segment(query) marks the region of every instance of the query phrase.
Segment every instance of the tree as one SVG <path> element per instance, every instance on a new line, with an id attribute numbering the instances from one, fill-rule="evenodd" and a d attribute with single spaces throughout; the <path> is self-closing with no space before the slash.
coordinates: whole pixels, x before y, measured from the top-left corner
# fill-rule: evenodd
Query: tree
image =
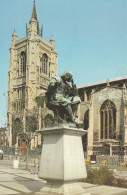
<path id="1" fill-rule="evenodd" d="M 22 133 L 18 133 L 18 134 L 20 138 L 20 139 L 24 139 L 26 142 L 26 169 L 28 169 L 28 149 L 30 145 L 32 139 L 36 137 L 34 136 L 39 136 L 36 134 L 31 133 L 33 132 L 26 132 L 24 133 L 23 131 Z"/>

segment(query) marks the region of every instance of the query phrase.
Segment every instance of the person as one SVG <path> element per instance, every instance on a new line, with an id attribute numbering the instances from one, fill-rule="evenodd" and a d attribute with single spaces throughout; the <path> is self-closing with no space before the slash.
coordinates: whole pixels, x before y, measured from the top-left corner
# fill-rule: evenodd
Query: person
<path id="1" fill-rule="evenodd" d="M 4 153 L 2 148 L 0 148 L 0 153 L 2 157 L 1 159 L 3 160 L 3 155 Z"/>
<path id="2" fill-rule="evenodd" d="M 68 71 L 66 71 L 60 76 L 56 76 L 51 78 L 50 83 L 49 81 L 48 92 L 45 94 L 47 95 L 48 103 L 50 104 L 49 108 L 53 110 L 55 115 L 57 114 L 59 119 L 63 120 L 63 122 L 70 122 L 76 124 L 77 126 L 82 123 L 82 122 L 77 119 L 77 111 L 78 105 L 81 101 L 80 97 L 79 97 L 77 88 L 75 84 L 74 84 L 72 72 Z M 66 115 L 66 120 L 65 117 L 65 113 Z M 56 111 L 58 112 L 55 112 Z"/>

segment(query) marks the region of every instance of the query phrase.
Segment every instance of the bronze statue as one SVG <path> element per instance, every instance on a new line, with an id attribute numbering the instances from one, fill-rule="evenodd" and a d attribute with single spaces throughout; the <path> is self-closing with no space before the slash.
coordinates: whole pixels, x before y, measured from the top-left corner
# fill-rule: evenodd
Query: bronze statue
<path id="1" fill-rule="evenodd" d="M 80 97 L 79 97 L 77 88 L 75 84 L 74 85 L 73 77 L 72 73 L 70 71 L 66 71 L 65 73 L 60 76 L 56 76 L 52 78 L 51 79 L 49 84 L 47 94 L 46 92 L 47 100 L 48 100 L 47 107 L 52 110 L 53 110 L 54 114 L 55 122 L 57 122 L 59 124 L 65 124 L 70 126 L 74 126 L 78 127 L 82 125 L 82 122 L 78 120 L 77 115 L 77 111 L 78 105 L 81 101 Z"/>

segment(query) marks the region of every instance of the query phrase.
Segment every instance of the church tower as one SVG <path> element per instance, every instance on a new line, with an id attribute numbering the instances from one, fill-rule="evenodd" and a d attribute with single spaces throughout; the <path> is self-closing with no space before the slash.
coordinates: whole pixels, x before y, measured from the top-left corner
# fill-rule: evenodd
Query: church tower
<path id="1" fill-rule="evenodd" d="M 16 135 L 20 130 L 24 132 L 26 131 L 26 116 L 27 112 L 33 110 L 37 107 L 35 98 L 47 90 L 48 83 L 51 77 L 57 75 L 57 53 L 55 47 L 55 41 L 52 34 L 49 42 L 43 39 L 43 31 L 42 26 L 40 30 L 36 11 L 35 0 L 33 4 L 32 16 L 29 22 L 29 28 L 26 23 L 26 36 L 18 40 L 17 38 L 17 34 L 15 30 L 12 34 L 12 42 L 9 51 L 9 60 L 8 83 L 8 101 L 7 120 L 7 124 L 9 135 L 9 146 L 15 144 L 16 140 Z M 17 123 L 18 128 L 15 127 Z"/>

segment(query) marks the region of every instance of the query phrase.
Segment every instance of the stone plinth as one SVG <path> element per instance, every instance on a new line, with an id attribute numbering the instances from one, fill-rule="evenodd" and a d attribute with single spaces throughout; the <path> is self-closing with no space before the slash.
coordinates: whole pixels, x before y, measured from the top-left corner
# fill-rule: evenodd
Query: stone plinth
<path id="1" fill-rule="evenodd" d="M 82 140 L 81 138 L 87 131 L 81 129 L 71 128 L 70 128 L 63 126 L 64 127 L 60 127 L 46 128 L 39 131 L 38 132 L 42 133 L 44 137 L 44 143 L 43 143 L 41 159 L 39 173 L 39 177 L 47 181 L 47 185 L 46 183 L 41 190 L 41 194 L 46 195 L 76 195 L 85 194 L 84 189 L 83 189 L 78 181 L 87 177 L 86 169 L 85 165 L 84 156 L 82 145 Z"/>

